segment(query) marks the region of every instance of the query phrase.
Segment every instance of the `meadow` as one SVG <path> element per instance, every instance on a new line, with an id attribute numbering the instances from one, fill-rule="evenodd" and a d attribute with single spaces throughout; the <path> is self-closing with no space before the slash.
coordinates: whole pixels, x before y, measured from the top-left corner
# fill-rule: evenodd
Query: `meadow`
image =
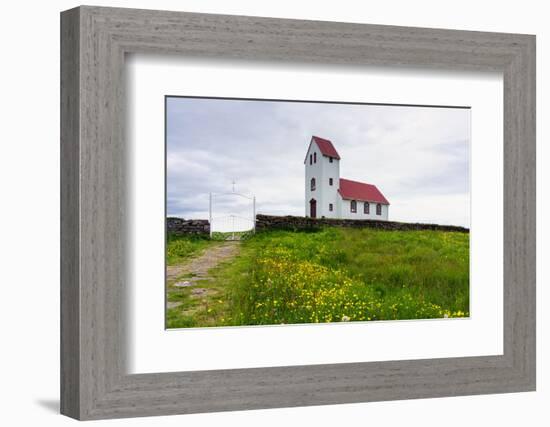
<path id="1" fill-rule="evenodd" d="M 190 236 L 180 236 L 172 234 L 167 234 L 166 251 L 166 265 L 175 265 L 184 262 L 193 255 L 212 245 L 212 243 L 209 239 Z"/>
<path id="2" fill-rule="evenodd" d="M 328 227 L 321 230 L 309 232 L 273 231 L 259 233 L 237 243 L 230 244 L 240 245 L 237 256 L 211 269 L 208 278 L 186 288 L 174 288 L 174 283 L 183 278 L 177 278 L 168 283 L 167 300 L 180 304 L 167 310 L 167 328 L 215 326 L 259 325 L 353 321 L 420 319 L 469 316 L 469 233 L 430 231 L 387 231 L 367 228 L 357 229 Z M 167 265 L 174 265 L 199 254 L 210 247 L 226 243 L 199 238 L 171 236 L 167 243 Z M 200 294 L 192 290 L 198 286 L 203 290 Z"/>

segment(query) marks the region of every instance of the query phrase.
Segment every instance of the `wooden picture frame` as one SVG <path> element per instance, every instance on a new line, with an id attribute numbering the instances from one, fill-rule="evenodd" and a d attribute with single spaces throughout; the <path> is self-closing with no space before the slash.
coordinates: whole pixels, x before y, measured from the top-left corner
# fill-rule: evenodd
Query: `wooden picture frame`
<path id="1" fill-rule="evenodd" d="M 61 13 L 61 412 L 78 420 L 301 406 L 535 390 L 535 37 L 531 35 L 492 33 L 234 16 L 81 6 Z M 126 369 L 125 281 L 127 276 L 125 212 L 126 182 L 124 86 L 124 59 L 126 53 L 164 53 L 190 56 L 294 61 L 306 64 L 377 65 L 429 67 L 456 70 L 490 70 L 504 73 L 504 320 L 503 355 L 432 359 L 128 375 Z"/>

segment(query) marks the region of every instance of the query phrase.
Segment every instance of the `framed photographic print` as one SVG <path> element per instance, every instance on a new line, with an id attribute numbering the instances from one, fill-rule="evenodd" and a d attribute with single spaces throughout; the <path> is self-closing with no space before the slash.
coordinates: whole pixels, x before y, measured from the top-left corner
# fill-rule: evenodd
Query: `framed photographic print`
<path id="1" fill-rule="evenodd" d="M 470 108 L 399 105 L 383 105 L 248 99 L 226 99 L 166 96 L 167 207 L 167 319 L 167 328 L 315 323 L 469 317 L 469 191 Z M 372 177 L 376 184 L 356 180 Z M 349 172 L 355 180 L 342 177 Z M 310 134 L 322 132 L 325 138 Z"/>
<path id="2" fill-rule="evenodd" d="M 62 413 L 78 419 L 98 419 L 535 390 L 535 36 L 94 7 L 84 6 L 61 13 L 62 61 L 62 176 L 61 391 Z"/>

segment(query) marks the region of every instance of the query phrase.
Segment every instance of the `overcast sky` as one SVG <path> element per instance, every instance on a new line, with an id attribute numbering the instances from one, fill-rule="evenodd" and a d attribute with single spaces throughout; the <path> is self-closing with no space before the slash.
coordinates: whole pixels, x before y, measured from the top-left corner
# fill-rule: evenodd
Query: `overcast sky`
<path id="1" fill-rule="evenodd" d="M 340 177 L 375 184 L 390 202 L 389 219 L 398 221 L 425 222 L 470 226 L 469 177 L 470 109 L 255 101 L 178 98 L 172 97 L 167 99 L 167 215 L 188 218 L 208 218 L 208 193 L 231 192 L 234 179 L 236 192 L 256 196 L 258 213 L 282 215 L 305 215 L 304 158 L 312 134 L 331 140 L 341 157 Z M 219 197 L 214 205 L 218 212 L 231 210 L 228 198 Z M 238 209 L 242 210 L 248 202 L 244 198 Z"/>

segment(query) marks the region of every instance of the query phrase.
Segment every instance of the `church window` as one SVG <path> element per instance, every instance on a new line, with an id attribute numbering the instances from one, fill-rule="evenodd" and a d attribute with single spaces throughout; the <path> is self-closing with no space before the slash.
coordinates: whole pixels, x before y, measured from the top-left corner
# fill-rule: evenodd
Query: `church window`
<path id="1" fill-rule="evenodd" d="M 311 192 L 312 191 L 314 191 L 316 186 L 316 182 L 315 178 L 311 178 L 310 185 Z"/>
<path id="2" fill-rule="evenodd" d="M 313 158 L 314 162 L 315 164 L 317 160 L 317 156 L 315 151 L 313 155 L 314 157 Z"/>
<path id="3" fill-rule="evenodd" d="M 332 186 L 333 184 L 333 178 L 329 178 L 329 185 Z"/>
<path id="4" fill-rule="evenodd" d="M 333 205 L 331 202 L 329 205 L 329 211 L 331 211 L 332 213 L 333 209 Z"/>
<path id="5" fill-rule="evenodd" d="M 370 207 L 369 202 L 364 202 L 364 214 L 369 214 L 370 212 Z"/>
<path id="6" fill-rule="evenodd" d="M 376 209 L 376 215 L 381 215 L 382 213 L 382 206 L 381 204 L 377 204 Z"/>
<path id="7" fill-rule="evenodd" d="M 354 200 L 352 200 L 350 204 L 350 209 L 352 213 L 356 213 L 357 211 L 357 202 Z"/>

